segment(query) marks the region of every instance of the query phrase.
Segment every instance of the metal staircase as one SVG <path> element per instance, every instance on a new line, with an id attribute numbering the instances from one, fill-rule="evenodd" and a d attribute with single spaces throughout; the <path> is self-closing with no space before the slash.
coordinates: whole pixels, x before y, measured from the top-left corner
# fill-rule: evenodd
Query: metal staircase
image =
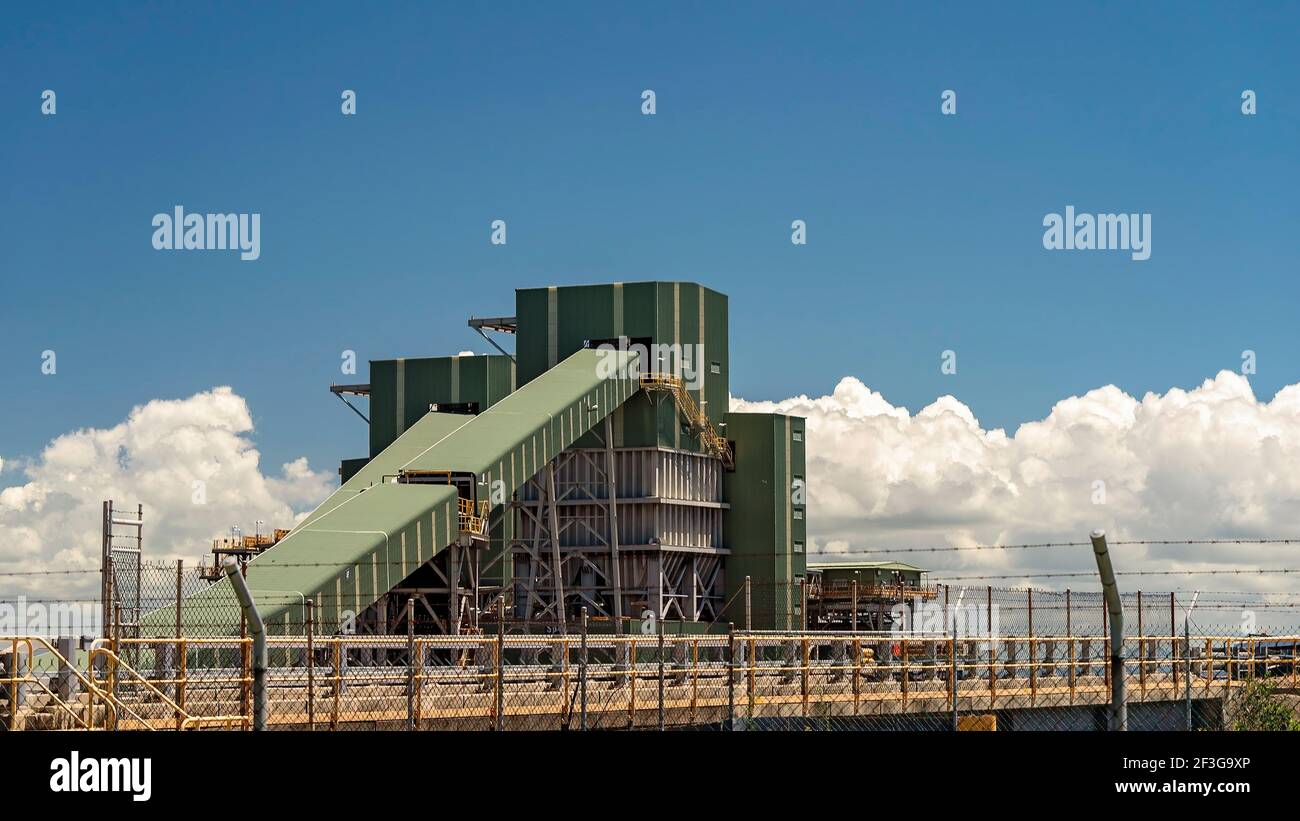
<path id="1" fill-rule="evenodd" d="M 706 452 L 710 455 L 721 460 L 725 468 L 729 470 L 734 469 L 734 455 L 728 441 L 719 434 L 708 417 L 698 406 L 685 388 L 683 381 L 680 377 L 665 373 L 647 373 L 640 376 L 640 387 L 647 392 L 667 392 L 671 394 L 680 414 L 688 421 L 692 433 L 697 434 Z"/>

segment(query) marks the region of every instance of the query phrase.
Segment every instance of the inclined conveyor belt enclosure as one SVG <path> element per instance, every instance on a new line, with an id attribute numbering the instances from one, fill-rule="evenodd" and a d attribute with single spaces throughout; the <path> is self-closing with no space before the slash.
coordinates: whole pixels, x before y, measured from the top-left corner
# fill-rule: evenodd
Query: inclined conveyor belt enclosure
<path id="1" fill-rule="evenodd" d="M 391 479 L 404 469 L 470 471 L 478 475 L 481 489 L 503 481 L 505 499 L 557 455 L 640 390 L 634 362 L 637 356 L 625 352 L 582 349 L 477 416 L 428 413 L 331 495 L 280 542 L 250 562 L 246 576 L 271 635 L 302 634 L 306 599 L 314 600 L 316 633 L 335 633 L 345 613 L 358 614 L 460 536 L 456 488 L 444 485 L 398 484 Z M 181 601 L 181 630 L 190 635 L 239 632 L 239 608 L 227 579 Z M 142 635 L 169 635 L 175 630 L 176 608 L 170 605 L 145 616 Z"/>

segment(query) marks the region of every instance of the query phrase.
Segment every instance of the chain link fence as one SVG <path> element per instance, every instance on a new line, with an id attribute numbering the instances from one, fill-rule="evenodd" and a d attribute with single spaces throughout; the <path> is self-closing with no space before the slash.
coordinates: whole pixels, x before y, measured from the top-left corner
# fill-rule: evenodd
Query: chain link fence
<path id="1" fill-rule="evenodd" d="M 511 609 L 486 606 L 459 635 L 437 635 L 438 623 L 412 598 L 373 635 L 350 635 L 316 613 L 340 611 L 341 602 L 302 600 L 301 618 L 275 622 L 265 682 L 270 729 L 571 730 L 598 729 L 794 730 L 1105 729 L 1113 689 L 1109 620 L 1100 593 L 983 587 L 863 588 L 846 613 L 802 584 L 758 586 L 732 596 L 722 614 L 729 621 L 656 623 L 653 618 L 628 619 L 617 628 L 608 620 L 569 619 L 567 629 L 510 618 Z M 211 569 L 151 562 L 138 568 L 140 607 L 155 617 L 133 625 L 115 621 L 78 634 L 49 633 L 0 637 L 0 716 L 10 728 L 109 726 L 121 729 L 246 728 L 252 725 L 253 645 L 239 610 L 194 596 L 214 582 Z M 1124 678 L 1129 729 L 1295 730 L 1300 712 L 1295 605 L 1288 594 L 1137 592 L 1125 595 Z M 291 604 L 301 597 L 262 592 L 259 605 Z M 790 603 L 761 614 L 747 600 Z M 89 610 L 117 611 L 92 600 Z M 790 629 L 770 629 L 770 622 L 789 622 Z"/>
<path id="2" fill-rule="evenodd" d="M 721 634 L 644 636 L 536 635 L 271 637 L 265 682 L 270 729 L 571 730 L 591 729 L 842 730 L 1104 730 L 1112 691 L 1111 647 L 1104 637 L 1004 636 L 988 640 L 918 633 L 732 632 Z M 47 694 L 54 691 L 90 724 L 118 729 L 248 727 L 253 719 L 252 640 L 238 637 L 100 639 L 78 663 L 22 664 L 5 670 L 5 715 L 14 729 L 77 725 Z M 1123 650 L 1129 729 L 1288 730 L 1296 726 L 1297 635 L 1248 638 L 1199 634 L 1127 638 Z M 7 639 L 10 660 L 24 656 L 23 640 Z"/>

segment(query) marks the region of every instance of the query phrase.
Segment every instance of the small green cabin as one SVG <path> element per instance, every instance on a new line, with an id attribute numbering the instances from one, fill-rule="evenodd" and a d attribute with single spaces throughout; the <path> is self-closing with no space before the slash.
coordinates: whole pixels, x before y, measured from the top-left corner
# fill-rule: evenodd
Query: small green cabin
<path id="1" fill-rule="evenodd" d="M 810 579 L 814 585 L 829 588 L 849 587 L 855 579 L 864 593 L 867 588 L 882 587 L 924 587 L 924 576 L 927 571 L 918 567 L 898 562 L 842 560 L 838 561 L 828 561 L 808 557 L 807 568 Z"/>

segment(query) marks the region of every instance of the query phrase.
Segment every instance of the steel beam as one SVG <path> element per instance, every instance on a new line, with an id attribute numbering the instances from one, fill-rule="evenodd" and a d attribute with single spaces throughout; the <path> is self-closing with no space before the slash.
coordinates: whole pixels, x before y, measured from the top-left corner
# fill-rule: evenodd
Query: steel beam
<path id="1" fill-rule="evenodd" d="M 564 594 L 562 571 L 562 565 L 559 542 L 560 536 L 557 509 L 554 503 L 557 497 L 556 490 L 554 460 L 547 465 L 548 498 L 550 502 L 549 509 L 549 518 L 551 534 L 552 567 L 554 595 L 555 599 L 554 606 L 561 635 L 567 632 L 565 627 Z"/>
<path id="2" fill-rule="evenodd" d="M 608 539 L 610 550 L 611 572 L 613 588 L 613 615 L 616 634 L 622 634 L 622 600 L 623 596 L 619 549 L 618 498 L 616 487 L 615 460 L 612 443 L 613 439 L 612 414 L 607 414 L 604 421 L 604 445 L 606 461 L 605 471 L 608 489 L 608 524 L 609 530 Z"/>

